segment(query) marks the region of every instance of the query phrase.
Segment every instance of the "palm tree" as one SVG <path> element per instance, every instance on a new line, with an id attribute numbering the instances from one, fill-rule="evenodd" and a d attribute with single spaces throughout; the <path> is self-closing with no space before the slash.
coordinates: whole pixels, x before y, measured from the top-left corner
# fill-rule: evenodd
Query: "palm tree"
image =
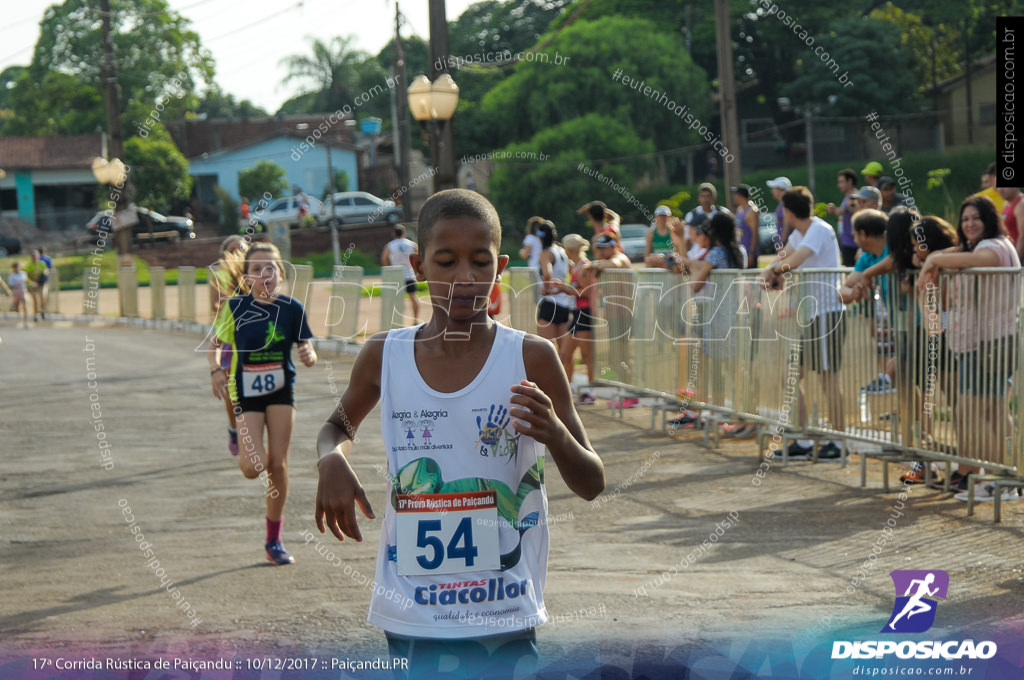
<path id="1" fill-rule="evenodd" d="M 293 80 L 305 81 L 312 85 L 308 92 L 315 95 L 313 102 L 314 108 L 319 111 L 335 110 L 352 101 L 359 90 L 358 64 L 368 58 L 367 54 L 350 48 L 353 37 L 344 37 L 338 36 L 326 43 L 316 38 L 310 38 L 312 46 L 312 56 L 302 55 L 291 55 L 280 61 L 289 71 L 283 82 L 287 83 Z"/>

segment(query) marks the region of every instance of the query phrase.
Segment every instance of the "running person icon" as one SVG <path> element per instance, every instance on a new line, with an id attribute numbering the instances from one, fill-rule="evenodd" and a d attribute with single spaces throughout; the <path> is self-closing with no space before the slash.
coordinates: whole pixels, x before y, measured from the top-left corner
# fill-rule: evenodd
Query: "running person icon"
<path id="1" fill-rule="evenodd" d="M 916 614 L 932 611 L 934 605 L 921 601 L 926 596 L 934 596 L 941 590 L 937 585 L 933 591 L 930 587 L 935 582 L 935 573 L 928 573 L 924 579 L 915 579 L 910 582 L 904 596 L 910 597 L 903 609 L 889 624 L 889 628 L 894 631 L 897 623 L 905 614 L 908 620 Z M 914 588 L 915 584 L 919 584 L 915 593 L 911 595 L 911 592 Z"/>

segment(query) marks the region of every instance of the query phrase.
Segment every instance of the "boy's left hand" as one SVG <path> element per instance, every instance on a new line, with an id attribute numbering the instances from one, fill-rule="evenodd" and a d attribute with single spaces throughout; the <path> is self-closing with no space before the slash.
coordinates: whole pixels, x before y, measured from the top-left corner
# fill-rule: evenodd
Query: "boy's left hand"
<path id="1" fill-rule="evenodd" d="M 512 423 L 512 427 L 518 432 L 534 439 L 542 444 L 546 445 L 555 440 L 564 432 L 565 427 L 554 412 L 551 399 L 534 383 L 523 379 L 518 385 L 513 385 L 510 390 L 515 394 L 509 401 L 518 407 L 509 408 L 509 415 L 516 419 Z"/>
<path id="2" fill-rule="evenodd" d="M 298 355 L 303 364 L 308 367 L 312 367 L 316 362 L 317 356 L 311 342 L 307 340 L 298 345 Z"/>

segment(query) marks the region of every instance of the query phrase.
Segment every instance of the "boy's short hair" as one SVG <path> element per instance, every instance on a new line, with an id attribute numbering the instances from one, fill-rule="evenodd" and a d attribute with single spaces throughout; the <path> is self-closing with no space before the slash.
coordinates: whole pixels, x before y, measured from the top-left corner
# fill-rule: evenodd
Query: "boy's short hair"
<path id="1" fill-rule="evenodd" d="M 885 235 L 888 222 L 888 216 L 882 211 L 875 209 L 867 209 L 859 212 L 854 215 L 852 221 L 853 229 L 861 232 L 867 236 L 872 237 L 881 237 Z"/>
<path id="2" fill-rule="evenodd" d="M 434 193 L 424 204 L 418 217 L 418 245 L 421 253 L 425 253 L 431 240 L 433 227 L 439 220 L 463 217 L 470 217 L 484 222 L 491 230 L 492 241 L 496 248 L 500 250 L 501 240 L 501 228 L 500 219 L 493 205 L 479 193 L 464 189 L 450 189 Z"/>
<path id="3" fill-rule="evenodd" d="M 781 201 L 785 209 L 790 211 L 798 219 L 807 219 L 811 216 L 813 207 L 813 197 L 809 189 L 804 186 L 795 186 L 785 192 L 782 197 Z"/>
<path id="4" fill-rule="evenodd" d="M 845 177 L 848 181 L 855 185 L 856 185 L 858 177 L 855 171 L 851 168 L 844 168 L 837 173 L 837 176 Z"/>
<path id="5" fill-rule="evenodd" d="M 396 225 L 393 232 L 396 238 L 401 238 L 405 236 L 406 232 L 404 225 Z"/>

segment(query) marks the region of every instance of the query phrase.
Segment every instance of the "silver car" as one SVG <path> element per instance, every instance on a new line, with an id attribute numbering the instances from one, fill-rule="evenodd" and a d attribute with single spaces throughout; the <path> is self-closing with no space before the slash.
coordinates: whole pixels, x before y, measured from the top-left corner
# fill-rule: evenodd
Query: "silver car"
<path id="1" fill-rule="evenodd" d="M 646 249 L 646 236 L 651 227 L 650 225 L 640 224 L 622 224 L 620 227 L 622 249 L 629 259 L 634 262 L 643 262 Z"/>
<path id="2" fill-rule="evenodd" d="M 320 218 L 323 223 L 330 224 L 333 218 L 338 225 L 361 222 L 368 223 L 374 223 L 385 222 L 391 224 L 395 224 L 400 221 L 403 210 L 392 201 L 379 198 L 367 192 L 355 191 L 353 192 L 338 192 L 333 195 L 334 207 L 333 213 L 329 202 L 324 205 L 321 211 Z"/>
<path id="3" fill-rule="evenodd" d="M 298 228 L 305 225 L 299 223 L 306 220 L 300 220 L 299 211 L 299 202 L 297 196 L 290 195 L 272 201 L 266 208 L 261 211 L 254 210 L 252 216 L 265 230 L 271 224 L 286 223 L 292 228 Z M 323 206 L 320 200 L 307 194 L 305 198 L 308 206 L 308 214 L 312 219 L 314 225 L 321 223 L 320 216 Z"/>

